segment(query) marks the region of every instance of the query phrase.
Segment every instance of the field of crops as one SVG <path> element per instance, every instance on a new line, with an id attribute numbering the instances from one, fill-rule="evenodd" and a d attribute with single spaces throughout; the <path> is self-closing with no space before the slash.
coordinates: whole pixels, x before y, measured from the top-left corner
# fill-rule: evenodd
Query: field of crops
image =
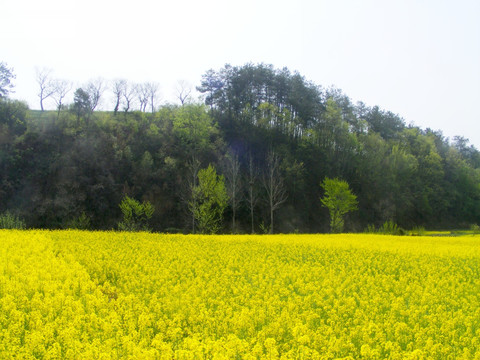
<path id="1" fill-rule="evenodd" d="M 371 235 L 196 236 L 67 231 L 0 231 L 0 359 L 336 359 L 480 359 L 480 237 L 400 237 Z"/>

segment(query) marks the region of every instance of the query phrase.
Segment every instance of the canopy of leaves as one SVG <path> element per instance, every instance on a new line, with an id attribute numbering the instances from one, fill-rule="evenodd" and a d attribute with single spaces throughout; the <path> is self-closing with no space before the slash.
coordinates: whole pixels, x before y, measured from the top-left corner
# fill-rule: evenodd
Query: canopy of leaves
<path id="1" fill-rule="evenodd" d="M 194 210 L 194 214 L 198 229 L 202 233 L 208 233 L 212 234 L 218 232 L 222 225 L 223 213 L 228 203 L 228 198 L 223 175 L 218 176 L 215 169 L 211 164 L 205 169 L 198 170 L 198 185 L 194 189 L 193 199 L 190 205 Z"/>
<path id="2" fill-rule="evenodd" d="M 0 62 L 0 99 L 7 97 L 8 97 L 9 93 L 11 93 L 14 86 L 11 81 L 17 77 L 13 74 L 13 69 L 9 68 L 6 63 L 2 62 Z"/>
<path id="3" fill-rule="evenodd" d="M 128 231 L 150 231 L 150 228 L 148 226 L 148 222 L 151 218 L 155 210 L 154 206 L 150 202 L 146 201 L 141 203 L 134 199 L 129 197 L 130 196 L 125 196 L 120 205 L 119 205 L 123 215 L 123 221 L 118 224 L 119 230 Z"/>
<path id="4" fill-rule="evenodd" d="M 324 196 L 321 200 L 322 204 L 329 209 L 331 221 L 330 220 L 331 231 L 335 233 L 342 232 L 344 225 L 344 215 L 351 211 L 358 209 L 358 204 L 357 197 L 351 191 L 347 182 L 336 178 L 335 179 L 325 178 L 321 185 L 325 192 Z"/>
<path id="5" fill-rule="evenodd" d="M 147 113 L 143 102 L 141 110 L 132 96 L 129 108 L 121 117 L 114 112 L 92 111 L 93 105 L 86 89 L 76 89 L 73 104 L 64 104 L 54 111 L 41 112 L 28 109 L 24 103 L 3 97 L 0 101 L 0 214 L 8 210 L 25 220 L 26 226 L 47 228 L 89 227 L 93 229 L 115 229 L 124 216 L 119 206 L 125 193 L 133 199 L 147 199 L 156 210 L 148 221 L 148 227 L 155 231 L 190 232 L 202 220 L 206 224 L 212 223 L 206 215 L 217 214 L 220 207 L 228 218 L 234 218 L 237 232 L 257 232 L 262 224 L 271 224 L 272 209 L 263 175 L 269 167 L 268 154 L 273 151 L 280 159 L 276 176 L 285 192 L 275 209 L 275 232 L 324 232 L 329 230 L 331 220 L 323 203 L 318 200 L 325 190 L 319 184 L 319 179 L 343 179 L 357 198 L 359 211 L 349 213 L 343 230 L 362 231 L 369 223 L 377 228 L 389 220 L 406 229 L 421 226 L 428 228 L 466 228 L 480 221 L 480 152 L 463 137 L 456 137 L 451 141 L 440 132 L 406 125 L 401 117 L 377 106 L 354 103 L 339 89 L 322 87 L 312 83 L 298 73 L 264 64 L 247 64 L 206 71 L 198 88 L 205 98 L 205 104 L 164 105 Z M 210 210 L 210 201 L 204 201 L 203 215 L 194 219 L 191 209 L 192 189 L 201 182 L 188 168 L 194 158 L 198 162 L 197 171 L 209 164 L 220 171 L 229 152 L 238 155 L 239 175 L 244 185 L 232 203 Z M 203 225 L 202 231 L 210 232 L 228 228 L 221 219 L 213 227 Z M 113 102 L 109 108 L 114 110 L 118 97 L 111 96 Z M 199 187 L 195 193 L 200 202 L 203 196 Z"/>

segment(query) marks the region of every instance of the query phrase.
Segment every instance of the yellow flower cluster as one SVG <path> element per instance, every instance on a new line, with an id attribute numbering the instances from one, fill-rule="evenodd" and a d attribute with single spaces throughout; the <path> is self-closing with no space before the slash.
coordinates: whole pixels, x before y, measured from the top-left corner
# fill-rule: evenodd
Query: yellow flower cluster
<path id="1" fill-rule="evenodd" d="M 131 233 L 65 231 L 24 231 L 0 230 L 0 358 L 33 359 L 426 359 L 480 359 L 480 240 L 475 237 L 456 238 L 402 237 L 375 235 L 188 236 Z"/>

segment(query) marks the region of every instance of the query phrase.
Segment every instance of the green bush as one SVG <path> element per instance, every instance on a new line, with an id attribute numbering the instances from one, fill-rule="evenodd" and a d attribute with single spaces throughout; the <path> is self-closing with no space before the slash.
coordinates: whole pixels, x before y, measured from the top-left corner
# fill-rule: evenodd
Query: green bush
<path id="1" fill-rule="evenodd" d="M 26 227 L 25 221 L 17 216 L 8 211 L 0 215 L 0 228 L 3 229 L 25 229 Z"/>
<path id="2" fill-rule="evenodd" d="M 383 234 L 396 235 L 405 235 L 405 230 L 400 227 L 394 222 L 392 220 L 388 220 L 379 228 L 378 232 Z"/>
<path id="3" fill-rule="evenodd" d="M 421 226 L 415 226 L 409 233 L 409 235 L 414 236 L 421 236 L 425 235 L 425 228 Z"/>
<path id="4" fill-rule="evenodd" d="M 265 234 L 269 234 L 270 232 L 270 227 L 269 225 L 265 225 L 263 221 L 259 224 L 259 225 L 261 232 L 261 233 Z"/>
<path id="5" fill-rule="evenodd" d="M 154 206 L 148 201 L 141 203 L 134 199 L 127 196 L 126 195 L 119 206 L 123 214 L 123 221 L 118 224 L 118 229 L 122 231 L 151 231 L 148 223 L 153 214 L 155 210 Z"/>
<path id="6" fill-rule="evenodd" d="M 80 216 L 72 220 L 67 224 L 67 228 L 72 229 L 89 230 L 91 227 L 90 218 L 83 212 Z"/>
<path id="7" fill-rule="evenodd" d="M 475 235 L 480 233 L 480 226 L 479 226 L 476 224 L 472 224 L 471 227 L 472 235 Z"/>

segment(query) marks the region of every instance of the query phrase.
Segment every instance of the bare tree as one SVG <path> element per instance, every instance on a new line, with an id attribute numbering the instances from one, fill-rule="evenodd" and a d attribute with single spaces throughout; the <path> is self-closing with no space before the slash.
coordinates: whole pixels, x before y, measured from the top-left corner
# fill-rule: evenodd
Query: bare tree
<path id="1" fill-rule="evenodd" d="M 137 84 L 135 88 L 136 90 L 137 97 L 139 101 L 140 105 L 140 111 L 141 111 L 145 112 L 149 99 L 149 94 L 147 86 L 147 84 L 143 83 L 145 84 Z"/>
<path id="2" fill-rule="evenodd" d="M 274 213 L 287 198 L 287 196 L 282 176 L 280 172 L 280 161 L 277 155 L 272 151 L 267 156 L 267 164 L 265 171 L 263 175 L 263 184 L 266 191 L 267 197 L 267 201 L 269 206 L 270 214 L 270 233 L 272 234 L 274 230 Z"/>
<path id="3" fill-rule="evenodd" d="M 125 89 L 127 83 L 126 80 L 122 79 L 118 79 L 114 80 L 111 86 L 114 94 L 115 100 L 114 115 L 116 115 L 119 109 Z"/>
<path id="4" fill-rule="evenodd" d="M 58 79 L 54 81 L 54 92 L 52 96 L 57 106 L 57 120 L 58 120 L 63 103 L 63 101 L 66 96 L 71 90 L 73 85 L 70 81 Z"/>
<path id="5" fill-rule="evenodd" d="M 42 113 L 44 110 L 43 101 L 48 98 L 54 94 L 55 90 L 54 82 L 51 77 L 53 70 L 46 68 L 40 69 L 36 68 L 36 80 L 39 87 L 39 91 L 38 95 L 40 100 L 40 106 Z"/>
<path id="6" fill-rule="evenodd" d="M 95 78 L 97 79 L 90 80 L 87 85 L 85 89 L 89 96 L 90 100 L 91 108 L 91 112 L 93 112 L 100 102 L 100 100 L 105 90 L 105 81 L 101 78 Z"/>
<path id="7" fill-rule="evenodd" d="M 225 176 L 227 187 L 227 192 L 229 197 L 230 203 L 232 210 L 232 232 L 236 234 L 236 212 L 238 208 L 241 201 L 241 191 L 240 168 L 240 163 L 237 154 L 231 152 L 226 156 L 225 167 Z"/>
<path id="8" fill-rule="evenodd" d="M 147 91 L 148 97 L 151 107 L 151 112 L 154 113 L 156 108 L 157 102 L 159 98 L 159 89 L 160 87 L 158 83 L 154 82 L 147 82 L 145 85 Z"/>
<path id="9" fill-rule="evenodd" d="M 258 172 L 253 162 L 253 157 L 250 152 L 249 159 L 248 176 L 247 180 L 248 184 L 248 206 L 250 211 L 251 227 L 251 234 L 255 233 L 254 224 L 254 210 L 257 204 L 258 200 L 258 195 L 255 186 L 258 176 Z"/>
<path id="10" fill-rule="evenodd" d="M 135 86 L 132 85 L 127 82 L 126 81 L 123 91 L 123 97 L 125 101 L 124 106 L 124 110 L 125 114 L 129 111 L 132 106 L 134 95 L 135 97 L 136 91 Z"/>
<path id="11" fill-rule="evenodd" d="M 189 101 L 191 92 L 192 92 L 192 87 L 189 83 L 184 80 L 179 80 L 181 81 L 178 81 L 175 89 L 177 98 L 178 98 L 182 106 L 183 106 L 185 102 Z"/>
<path id="12" fill-rule="evenodd" d="M 186 204 L 187 202 L 189 212 L 191 216 L 192 232 L 194 234 L 196 229 L 195 226 L 195 215 L 196 203 L 195 190 L 197 186 L 198 173 L 200 169 L 201 163 L 197 156 L 194 154 L 190 160 L 189 160 L 187 165 L 189 173 L 188 188 L 188 194 L 185 200 Z"/>

